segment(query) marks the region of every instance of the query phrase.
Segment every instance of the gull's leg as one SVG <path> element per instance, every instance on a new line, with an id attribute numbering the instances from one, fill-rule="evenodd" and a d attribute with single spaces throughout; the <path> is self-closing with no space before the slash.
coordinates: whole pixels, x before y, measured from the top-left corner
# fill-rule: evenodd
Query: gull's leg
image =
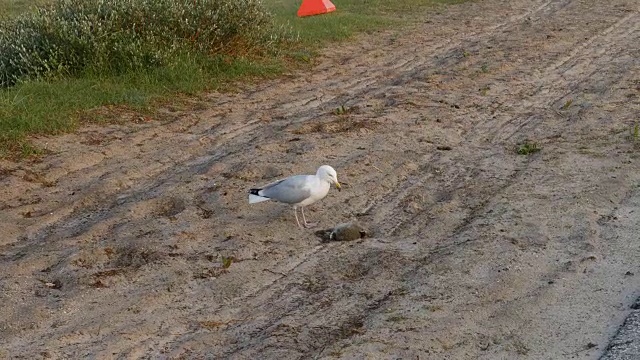
<path id="1" fill-rule="evenodd" d="M 297 214 L 297 209 L 298 208 L 294 207 L 294 213 L 295 217 L 298 227 L 302 228 L 304 227 L 300 224 Z"/>
<path id="2" fill-rule="evenodd" d="M 306 228 L 310 228 L 314 227 L 319 223 L 308 223 L 305 217 L 304 212 L 304 207 L 301 207 L 301 211 L 304 223 L 304 225 Z"/>

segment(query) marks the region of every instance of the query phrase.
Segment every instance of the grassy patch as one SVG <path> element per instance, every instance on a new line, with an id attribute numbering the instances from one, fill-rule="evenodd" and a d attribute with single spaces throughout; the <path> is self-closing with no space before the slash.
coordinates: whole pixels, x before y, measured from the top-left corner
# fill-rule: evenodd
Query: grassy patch
<path id="1" fill-rule="evenodd" d="M 31 8 L 43 4 L 47 0 L 0 0 L 0 9 L 2 9 L 2 13 L 0 13 L 0 18 L 4 15 L 8 16 L 12 16 L 20 14 L 26 12 Z"/>
<path id="2" fill-rule="evenodd" d="M 72 131 L 83 121 L 105 121 L 98 108 L 108 106 L 150 114 L 160 105 L 175 101 L 176 95 L 190 96 L 216 89 L 233 81 L 277 76 L 288 66 L 308 66 L 317 50 L 325 46 L 340 46 L 340 41 L 356 34 L 391 27 L 398 29 L 419 19 L 425 8 L 435 5 L 461 3 L 465 0 L 400 0 L 394 1 L 372 0 L 368 1 L 350 0 L 336 1 L 337 11 L 326 15 L 301 18 L 295 16 L 300 3 L 286 0 L 263 0 L 263 4 L 273 15 L 275 26 L 283 34 L 295 34 L 297 40 L 278 43 L 275 48 L 258 56 L 248 56 L 245 51 L 226 51 L 225 55 L 205 56 L 190 55 L 155 68 L 136 69 L 115 74 L 105 74 L 98 71 L 86 71 L 67 78 L 58 76 L 52 79 L 30 80 L 0 91 L 0 157 L 37 155 L 43 152 L 29 144 L 27 136 L 41 134 L 56 134 Z M 51 0 L 0 0 L 0 8 L 9 10 L 3 14 L 11 16 L 27 12 L 29 7 L 47 3 Z"/>
<path id="3" fill-rule="evenodd" d="M 186 60 L 171 67 L 107 77 L 90 77 L 65 79 L 52 82 L 38 81 L 26 82 L 8 90 L 0 91 L 0 157 L 40 155 L 42 152 L 30 145 L 25 135 L 40 134 L 56 134 L 72 131 L 78 127 L 82 121 L 102 122 L 110 119 L 97 111 L 92 111 L 100 107 L 110 105 L 122 106 L 129 111 L 151 114 L 154 106 L 167 101 L 168 96 L 177 94 L 194 95 L 202 91 L 216 88 L 222 83 L 242 76 L 246 78 L 250 76 L 265 77 L 281 73 L 280 64 L 239 59 L 230 60 L 224 57 L 213 60 L 199 61 L 195 59 Z"/>
<path id="4" fill-rule="evenodd" d="M 295 15 L 301 2 L 285 0 L 262 0 L 272 12 L 279 23 L 288 24 L 296 32 L 300 34 L 300 41 L 302 45 L 315 47 L 344 39 L 361 32 L 367 32 L 393 26 L 406 24 L 421 18 L 426 8 L 441 5 L 462 3 L 466 0 L 397 0 L 393 1 L 385 0 L 337 0 L 333 2 L 336 6 L 337 11 L 324 15 L 299 18 Z"/>

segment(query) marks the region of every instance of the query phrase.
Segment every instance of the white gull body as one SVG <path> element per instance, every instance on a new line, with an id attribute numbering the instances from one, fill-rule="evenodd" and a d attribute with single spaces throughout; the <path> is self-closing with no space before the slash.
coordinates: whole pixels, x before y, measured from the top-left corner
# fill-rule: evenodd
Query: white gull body
<path id="1" fill-rule="evenodd" d="M 300 208 L 303 218 L 304 227 L 312 227 L 317 224 L 307 223 L 304 213 L 304 207 L 308 206 L 326 197 L 330 189 L 331 184 L 335 184 L 339 191 L 341 187 L 337 179 L 337 172 L 330 166 L 324 165 L 319 167 L 315 175 L 297 175 L 276 181 L 259 188 L 254 188 L 249 190 L 249 203 L 256 203 L 269 200 L 272 200 L 292 205 L 298 226 L 302 227 L 297 216 L 297 209 Z"/>

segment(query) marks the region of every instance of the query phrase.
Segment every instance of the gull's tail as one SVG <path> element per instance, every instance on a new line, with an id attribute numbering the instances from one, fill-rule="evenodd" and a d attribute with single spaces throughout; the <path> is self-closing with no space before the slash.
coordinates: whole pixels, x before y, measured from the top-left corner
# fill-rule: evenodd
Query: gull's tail
<path id="1" fill-rule="evenodd" d="M 250 189 L 249 192 L 249 202 L 250 204 L 257 203 L 270 200 L 270 198 L 264 197 L 259 194 L 262 189 Z"/>

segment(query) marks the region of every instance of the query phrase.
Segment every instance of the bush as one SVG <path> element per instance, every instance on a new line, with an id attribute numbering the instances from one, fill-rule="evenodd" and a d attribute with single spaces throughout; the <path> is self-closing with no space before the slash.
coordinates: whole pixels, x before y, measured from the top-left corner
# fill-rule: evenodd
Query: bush
<path id="1" fill-rule="evenodd" d="M 76 76 L 86 72 L 102 75 L 118 74 L 129 71 L 168 65 L 172 62 L 185 56 L 196 56 L 235 52 L 240 47 L 245 50 L 265 46 L 272 37 L 273 27 L 271 17 L 266 11 L 259 0 L 58 0 L 53 5 L 19 17 L 0 23 L 0 87 L 10 87 L 20 80 L 69 76 Z"/>

